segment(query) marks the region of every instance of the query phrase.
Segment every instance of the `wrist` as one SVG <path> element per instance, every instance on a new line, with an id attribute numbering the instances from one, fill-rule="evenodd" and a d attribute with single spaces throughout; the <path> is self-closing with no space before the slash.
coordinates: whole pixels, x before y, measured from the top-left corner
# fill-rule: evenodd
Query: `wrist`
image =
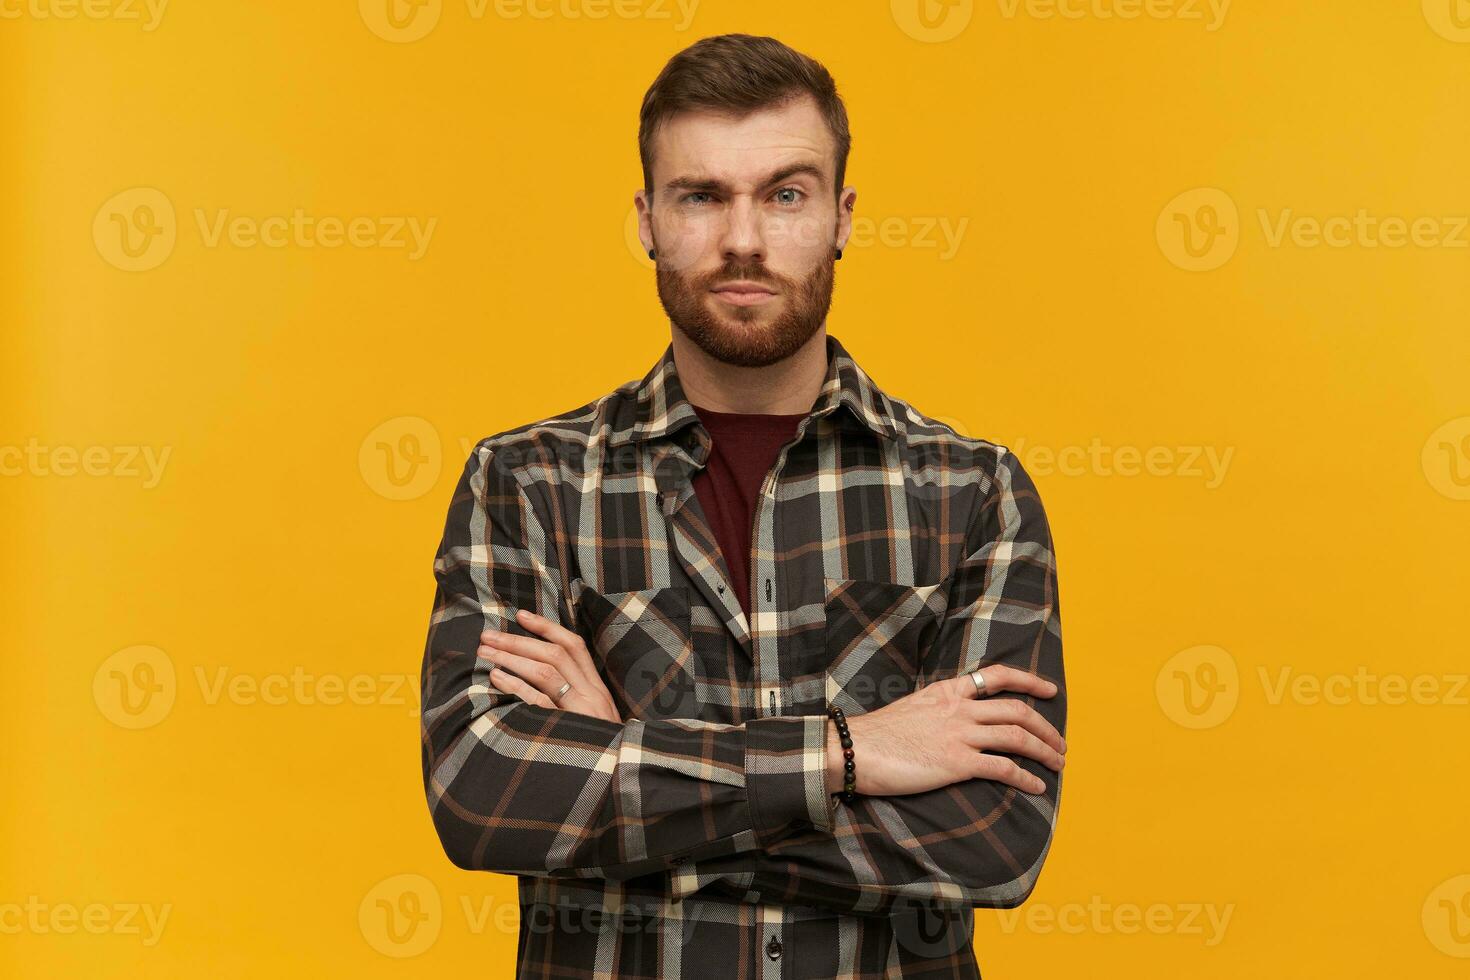
<path id="1" fill-rule="evenodd" d="M 840 796 L 843 801 L 851 804 L 856 791 L 854 742 L 851 730 L 851 722 L 843 713 L 829 705 L 827 715 L 826 760 L 825 771 L 828 794 Z"/>
<path id="2" fill-rule="evenodd" d="M 826 761 L 825 780 L 826 790 L 829 795 L 834 795 L 842 791 L 845 775 L 845 759 L 834 719 L 828 714 L 826 721 Z"/>

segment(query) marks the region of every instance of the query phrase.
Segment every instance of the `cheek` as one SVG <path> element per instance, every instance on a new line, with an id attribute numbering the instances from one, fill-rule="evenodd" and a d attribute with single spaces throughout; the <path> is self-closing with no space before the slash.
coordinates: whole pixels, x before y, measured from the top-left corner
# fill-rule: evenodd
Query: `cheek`
<path id="1" fill-rule="evenodd" d="M 836 243 L 832 217 L 824 214 L 799 214 L 774 219 L 768 229 L 767 238 L 772 254 L 790 256 L 792 266 L 809 266 L 814 255 L 824 254 Z"/>
<path id="2" fill-rule="evenodd" d="M 715 223 L 710 216 L 676 210 L 668 213 L 660 225 L 660 230 L 664 235 L 672 240 L 675 247 L 686 248 L 699 248 L 714 240 L 716 236 Z"/>
<path id="3" fill-rule="evenodd" d="M 689 272 L 700 266 L 708 253 L 715 248 L 716 239 L 706 223 L 695 220 L 683 220 L 676 218 L 661 226 L 658 240 L 660 264 L 668 268 Z"/>

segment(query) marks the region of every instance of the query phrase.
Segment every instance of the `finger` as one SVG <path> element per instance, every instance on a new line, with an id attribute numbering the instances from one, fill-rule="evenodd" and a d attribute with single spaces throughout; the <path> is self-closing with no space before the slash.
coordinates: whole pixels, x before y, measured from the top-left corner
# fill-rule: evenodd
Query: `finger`
<path id="1" fill-rule="evenodd" d="M 547 634 L 560 637 L 573 647 L 570 651 L 557 644 L 538 639 L 492 630 L 483 631 L 480 655 L 495 660 L 497 652 L 511 652 L 548 665 L 556 670 L 560 676 L 546 691 L 553 696 L 565 681 L 573 685 L 567 696 L 556 698 L 557 705 L 579 711 L 587 705 L 592 705 L 594 714 L 601 712 L 621 720 L 621 715 L 604 681 L 586 653 L 586 647 L 577 634 L 561 628 L 550 620 L 525 610 L 519 610 L 517 620 L 525 628 L 535 630 L 547 627 L 556 627 Z"/>
<path id="2" fill-rule="evenodd" d="M 1066 758 L 1053 747 L 1020 725 L 1006 724 L 1002 725 L 982 725 L 973 729 L 966 741 L 974 748 L 1025 756 L 1059 772 L 1064 766 Z"/>
<path id="3" fill-rule="evenodd" d="M 565 651 L 572 662 L 572 667 L 581 674 L 583 680 L 598 680 L 597 664 L 592 663 L 592 657 L 582 636 L 556 622 L 530 610 L 518 610 L 515 617 L 528 629 L 541 634 Z"/>
<path id="4" fill-rule="evenodd" d="M 528 637 L 487 629 L 481 635 L 482 650 L 488 648 L 494 650 L 505 651 L 552 666 L 574 683 L 585 682 L 580 669 L 571 655 L 556 644 L 533 637 Z"/>
<path id="5" fill-rule="evenodd" d="M 1002 691 L 1011 691 L 1031 694 L 1043 698 L 1052 698 L 1059 690 L 1055 683 L 1028 672 L 1003 664 L 992 664 L 980 668 L 973 673 L 979 673 L 984 683 L 984 695 L 980 692 L 967 673 L 951 679 L 951 683 L 957 685 L 957 692 L 971 698 L 986 696 Z"/>
<path id="6" fill-rule="evenodd" d="M 527 609 L 520 609 L 516 615 L 517 622 L 548 640 L 568 650 L 581 649 L 584 645 L 580 635 L 564 627 L 559 623 Z"/>
<path id="7" fill-rule="evenodd" d="M 526 628 L 536 633 L 566 651 L 577 668 L 585 672 L 596 672 L 585 643 L 580 635 L 562 626 L 557 622 L 526 609 L 517 612 L 517 621 Z"/>
<path id="8" fill-rule="evenodd" d="M 494 668 L 489 673 L 490 682 L 497 691 L 517 696 L 527 703 L 547 708 L 556 708 L 547 696 L 505 670 Z"/>
<path id="9" fill-rule="evenodd" d="M 519 679 L 530 684 L 538 691 L 555 701 L 559 690 L 567 680 L 556 668 L 541 661 L 525 657 L 506 651 L 482 647 L 482 656 L 491 661 L 498 667 L 511 672 Z"/>
<path id="10" fill-rule="evenodd" d="M 1067 752 L 1067 743 L 1058 730 L 1044 717 L 1031 706 L 1016 698 L 985 699 L 975 702 L 969 710 L 971 718 L 982 726 L 991 726 L 1011 724 L 1018 725 L 1036 735 L 1061 754 Z"/>
<path id="11" fill-rule="evenodd" d="M 548 640 L 491 630 L 482 631 L 482 642 L 548 663 L 562 671 L 569 681 L 586 687 L 590 677 L 596 675 L 590 660 L 584 653 L 584 646 L 578 636 L 547 619 L 525 610 L 519 610 L 516 621 L 529 631 L 547 634 Z"/>
<path id="12" fill-rule="evenodd" d="M 977 752 L 973 769 L 977 777 L 994 780 L 1014 787 L 1024 792 L 1038 794 L 1045 792 L 1046 786 L 1044 781 L 1024 769 L 1015 762 L 1002 756 L 983 752 Z"/>

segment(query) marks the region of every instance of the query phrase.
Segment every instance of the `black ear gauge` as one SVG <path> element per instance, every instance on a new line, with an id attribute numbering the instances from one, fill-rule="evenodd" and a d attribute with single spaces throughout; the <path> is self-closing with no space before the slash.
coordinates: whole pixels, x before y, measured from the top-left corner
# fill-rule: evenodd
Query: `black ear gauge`
<path id="1" fill-rule="evenodd" d="M 655 259 L 655 249 L 649 249 L 647 254 L 650 259 Z"/>

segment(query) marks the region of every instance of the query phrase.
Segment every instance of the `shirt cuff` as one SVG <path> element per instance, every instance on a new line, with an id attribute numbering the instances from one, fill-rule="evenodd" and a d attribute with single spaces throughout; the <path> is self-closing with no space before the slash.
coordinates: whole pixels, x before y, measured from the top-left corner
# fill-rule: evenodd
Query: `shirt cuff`
<path id="1" fill-rule="evenodd" d="M 825 783 L 827 730 L 825 714 L 802 716 L 779 716 L 751 719 L 745 723 L 746 735 L 745 775 L 748 803 L 758 844 L 766 847 L 795 831 L 809 826 L 825 833 L 832 833 L 835 798 L 826 792 Z"/>

